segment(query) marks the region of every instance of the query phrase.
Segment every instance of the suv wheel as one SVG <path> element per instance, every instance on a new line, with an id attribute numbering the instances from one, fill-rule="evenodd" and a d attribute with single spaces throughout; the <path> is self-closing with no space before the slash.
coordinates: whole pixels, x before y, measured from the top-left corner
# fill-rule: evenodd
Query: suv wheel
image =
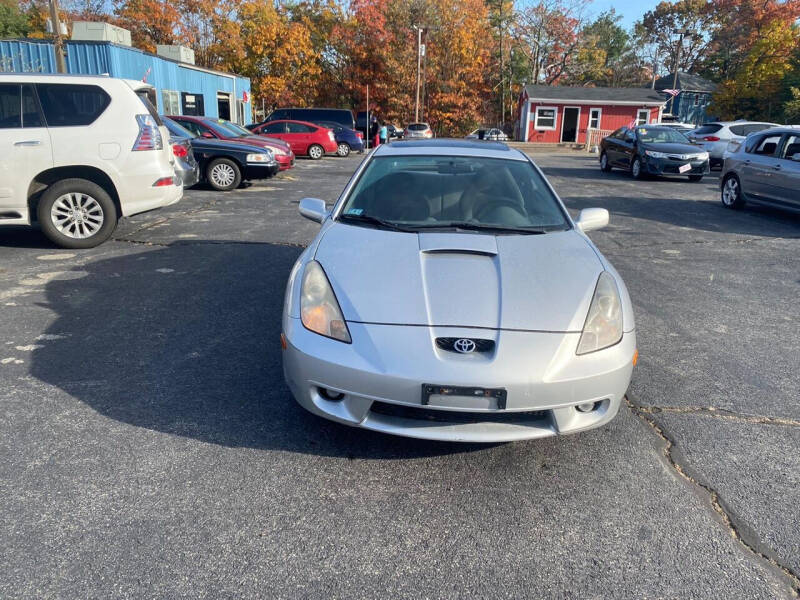
<path id="1" fill-rule="evenodd" d="M 603 172 L 611 172 L 612 168 L 608 160 L 607 153 L 603 152 L 600 157 L 600 167 Z"/>
<path id="2" fill-rule="evenodd" d="M 209 184 L 215 189 L 219 191 L 228 191 L 234 189 L 240 185 L 241 181 L 241 172 L 238 166 L 234 161 L 224 158 L 219 158 L 210 162 L 206 170 L 206 177 Z"/>
<path id="3" fill-rule="evenodd" d="M 337 152 L 338 156 L 343 157 L 347 157 L 351 151 L 350 145 L 346 142 L 342 142 L 338 144 Z"/>
<path id="4" fill-rule="evenodd" d="M 47 238 L 60 247 L 72 249 L 82 249 L 95 247 L 108 239 L 116 228 L 118 217 L 115 205 L 111 197 L 102 187 L 88 180 L 75 178 L 62 180 L 47 188 L 40 199 L 37 210 L 38 219 L 43 232 Z"/>
<path id="5" fill-rule="evenodd" d="M 324 154 L 324 150 L 321 145 L 316 144 L 312 144 L 308 149 L 308 153 L 309 157 L 315 160 L 318 160 L 322 158 Z"/>
<path id="6" fill-rule="evenodd" d="M 723 182 L 721 193 L 722 204 L 728 208 L 735 209 L 741 208 L 745 203 L 741 195 L 741 186 L 739 180 L 735 175 L 729 175 Z"/>

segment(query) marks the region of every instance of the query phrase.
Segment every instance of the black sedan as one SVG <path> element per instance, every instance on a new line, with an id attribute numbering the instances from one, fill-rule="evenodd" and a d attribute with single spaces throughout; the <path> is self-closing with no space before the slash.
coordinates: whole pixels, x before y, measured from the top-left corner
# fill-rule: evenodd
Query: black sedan
<path id="1" fill-rule="evenodd" d="M 643 125 L 632 128 L 622 127 L 601 141 L 600 164 L 602 170 L 606 172 L 611 171 L 614 167 L 626 170 L 637 180 L 649 175 L 687 175 L 690 181 L 700 181 L 709 171 L 709 153 L 693 144 L 683 134 L 668 127 L 653 125 Z"/>
<path id="2" fill-rule="evenodd" d="M 268 178 L 274 176 L 279 170 L 279 165 L 271 151 L 262 147 L 250 145 L 244 143 L 207 139 L 195 135 L 171 119 L 162 116 L 165 125 L 170 132 L 171 140 L 184 139 L 188 143 L 199 165 L 200 179 L 218 191 L 227 191 L 237 188 L 243 181 Z"/>

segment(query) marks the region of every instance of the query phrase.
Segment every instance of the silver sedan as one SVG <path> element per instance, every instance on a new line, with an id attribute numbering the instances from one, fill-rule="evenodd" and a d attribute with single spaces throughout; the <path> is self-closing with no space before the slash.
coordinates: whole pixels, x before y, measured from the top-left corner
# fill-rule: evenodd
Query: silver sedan
<path id="1" fill-rule="evenodd" d="M 456 140 L 433 140 L 382 145 L 360 166 L 331 210 L 319 199 L 303 199 L 299 213 L 322 224 L 320 232 L 294 265 L 286 291 L 281 337 L 285 378 L 297 402 L 314 414 L 347 425 L 415 438 L 476 442 L 494 442 L 536 438 L 583 431 L 603 425 L 615 416 L 626 392 L 637 356 L 633 309 L 623 280 L 584 233 L 609 223 L 606 209 L 585 209 L 574 222 L 541 172 L 527 156 L 500 143 Z"/>

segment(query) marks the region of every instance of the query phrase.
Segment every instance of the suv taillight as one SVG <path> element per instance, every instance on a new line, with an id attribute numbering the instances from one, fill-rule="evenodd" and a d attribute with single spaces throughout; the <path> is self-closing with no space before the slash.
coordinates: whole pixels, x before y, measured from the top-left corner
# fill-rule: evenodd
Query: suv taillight
<path id="1" fill-rule="evenodd" d="M 364 135 L 363 132 L 359 131 L 356 131 L 356 134 L 358 138 L 362 140 L 364 139 Z"/>
<path id="2" fill-rule="evenodd" d="M 173 153 L 176 157 L 181 158 L 185 158 L 188 154 L 188 148 L 184 145 L 180 143 L 176 143 L 172 145 Z"/>
<path id="3" fill-rule="evenodd" d="M 163 140 L 157 124 L 151 115 L 136 115 L 136 120 L 139 127 L 139 132 L 136 141 L 133 146 L 132 151 L 159 150 L 163 149 Z"/>
<path id="4" fill-rule="evenodd" d="M 707 136 L 702 138 L 701 137 L 701 141 L 714 142 L 720 141 L 720 138 L 716 136 Z"/>

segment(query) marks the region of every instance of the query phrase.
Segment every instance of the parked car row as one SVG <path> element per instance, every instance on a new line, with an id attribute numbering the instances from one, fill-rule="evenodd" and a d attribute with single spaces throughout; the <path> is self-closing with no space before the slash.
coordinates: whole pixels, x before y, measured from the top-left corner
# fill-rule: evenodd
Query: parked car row
<path id="1" fill-rule="evenodd" d="M 715 159 L 712 153 L 725 144 L 720 181 L 721 200 L 724 206 L 734 209 L 741 208 L 747 202 L 800 212 L 800 128 L 776 126 L 768 123 L 736 122 L 708 124 L 694 130 L 687 136 L 668 125 L 643 125 L 632 128 L 622 127 L 602 140 L 599 159 L 601 171 L 608 172 L 615 168 L 626 170 L 637 180 L 649 175 L 687 175 L 690 181 L 699 181 L 708 173 Z"/>

